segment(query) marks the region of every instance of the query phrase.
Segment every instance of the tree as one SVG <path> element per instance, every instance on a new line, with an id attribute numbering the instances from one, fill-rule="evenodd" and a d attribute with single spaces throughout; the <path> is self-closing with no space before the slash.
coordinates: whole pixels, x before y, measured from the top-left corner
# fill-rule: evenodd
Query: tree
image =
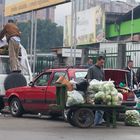
<path id="1" fill-rule="evenodd" d="M 63 44 L 63 27 L 61 26 L 57 26 L 57 24 L 55 23 L 50 22 L 52 21 L 46 20 L 38 20 L 37 33 L 37 49 L 41 52 L 49 52 L 51 48 L 58 47 L 62 46 Z M 22 33 L 21 36 L 21 42 L 26 49 L 28 50 L 30 46 L 31 27 L 31 23 L 29 22 L 25 23 L 19 23 L 19 25 L 18 25 Z"/>

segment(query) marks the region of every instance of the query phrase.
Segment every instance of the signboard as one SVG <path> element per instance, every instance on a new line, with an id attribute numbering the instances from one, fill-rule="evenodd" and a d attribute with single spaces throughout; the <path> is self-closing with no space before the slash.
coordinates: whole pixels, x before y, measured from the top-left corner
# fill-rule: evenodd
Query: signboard
<path id="1" fill-rule="evenodd" d="M 96 43 L 98 42 L 102 42 L 105 38 L 105 13 L 100 6 L 96 6 L 96 7 L 85 10 L 77 13 L 76 33 L 76 37 L 77 45 L 84 45 Z M 68 16 L 66 19 L 64 31 L 64 46 L 71 46 L 71 41 L 70 43 L 71 37 L 71 25 L 68 23 L 72 23 L 69 20 Z"/>
<path id="2" fill-rule="evenodd" d="M 71 57 L 71 49 L 69 49 L 63 48 L 62 51 L 62 56 L 65 57 Z M 77 58 L 81 58 L 82 56 L 82 49 L 76 49 L 76 55 L 75 55 Z M 74 53 L 74 49 L 72 49 L 72 57 L 74 57 Z"/>
<path id="3" fill-rule="evenodd" d="M 22 0 L 19 2 L 13 3 L 15 4 L 6 5 L 5 10 L 5 16 L 10 16 L 19 14 L 27 12 L 34 10 L 35 10 L 51 6 L 60 4 L 71 1 L 69 0 Z"/>

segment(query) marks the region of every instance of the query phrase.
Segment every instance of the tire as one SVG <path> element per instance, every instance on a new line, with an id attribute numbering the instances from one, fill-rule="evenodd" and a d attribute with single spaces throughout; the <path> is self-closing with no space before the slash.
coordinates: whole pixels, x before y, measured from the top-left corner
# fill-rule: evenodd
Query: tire
<path id="1" fill-rule="evenodd" d="M 92 110 L 90 109 L 85 108 L 81 108 L 81 109 L 76 110 L 73 117 L 75 123 L 77 127 L 82 128 L 88 128 L 92 126 L 94 122 L 94 115 Z"/>
<path id="2" fill-rule="evenodd" d="M 24 111 L 20 101 L 18 98 L 13 98 L 10 103 L 10 111 L 13 117 L 21 117 L 23 115 Z"/>
<path id="3" fill-rule="evenodd" d="M 3 108 L 4 110 L 4 102 L 3 97 L 0 97 L 0 112 Z"/>
<path id="4" fill-rule="evenodd" d="M 5 90 L 6 90 L 17 87 L 26 86 L 27 84 L 27 82 L 25 78 L 22 74 L 18 73 L 14 72 L 16 73 L 12 73 L 7 76 L 4 82 L 4 86 Z"/>

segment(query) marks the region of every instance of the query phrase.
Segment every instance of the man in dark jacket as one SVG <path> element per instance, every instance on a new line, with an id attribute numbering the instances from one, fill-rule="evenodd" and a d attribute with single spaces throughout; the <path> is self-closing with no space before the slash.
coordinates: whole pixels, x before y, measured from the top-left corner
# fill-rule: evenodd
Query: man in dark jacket
<path id="1" fill-rule="evenodd" d="M 5 35 L 8 43 L 9 48 L 8 46 L 10 61 L 11 72 L 12 71 L 20 71 L 20 64 L 18 59 L 20 47 L 20 31 L 18 27 L 16 25 L 13 20 L 9 20 L 7 24 L 5 25 L 3 30 L 1 31 L 0 35 L 0 39 L 1 41 L 4 37 Z"/>
<path id="2" fill-rule="evenodd" d="M 105 79 L 103 68 L 105 62 L 105 58 L 103 56 L 99 56 L 95 65 L 94 65 L 88 69 L 88 73 L 87 77 L 88 81 L 90 81 L 94 79 L 101 81 L 101 80 L 104 81 Z"/>
<path id="3" fill-rule="evenodd" d="M 88 71 L 87 78 L 89 82 L 94 79 L 101 81 L 104 81 L 105 79 L 104 70 L 103 72 L 103 67 L 105 62 L 105 58 L 103 56 L 99 56 L 97 60 L 96 64 L 89 68 Z M 97 111 L 96 111 L 95 115 L 94 124 L 95 126 L 101 124 L 102 124 L 103 120 L 103 116 L 104 112 L 100 110 L 99 110 Z"/>
<path id="4" fill-rule="evenodd" d="M 137 70 L 136 74 L 137 82 L 140 83 L 140 66 Z"/>
<path id="5" fill-rule="evenodd" d="M 128 87 L 131 89 L 135 88 L 134 87 L 134 84 L 137 84 L 137 80 L 136 75 L 132 68 L 133 68 L 133 61 L 131 60 L 129 60 L 127 64 L 127 68 L 124 69 L 129 71 L 127 74 Z"/>

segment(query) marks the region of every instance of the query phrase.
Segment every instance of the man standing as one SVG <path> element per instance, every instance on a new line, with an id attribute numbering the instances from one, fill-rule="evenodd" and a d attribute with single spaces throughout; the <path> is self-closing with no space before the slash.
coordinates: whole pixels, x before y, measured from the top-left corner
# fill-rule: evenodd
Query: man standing
<path id="1" fill-rule="evenodd" d="M 93 66 L 93 60 L 90 58 L 89 58 L 85 67 L 86 68 L 91 68 L 89 67 Z"/>
<path id="2" fill-rule="evenodd" d="M 130 71 L 127 73 L 128 86 L 131 90 L 132 89 L 134 88 L 134 84 L 137 84 L 136 74 L 135 73 L 132 68 L 133 68 L 133 61 L 131 60 L 129 60 L 127 64 L 127 66 L 126 70 Z"/>
<path id="3" fill-rule="evenodd" d="M 140 66 L 137 70 L 136 74 L 137 82 L 140 83 Z"/>
<path id="4" fill-rule="evenodd" d="M 0 36 L 0 40 L 2 40 L 5 35 L 8 43 L 9 48 L 8 46 L 8 48 L 10 60 L 10 65 L 12 73 L 13 72 L 19 72 L 21 71 L 20 66 L 19 59 L 18 59 L 20 47 L 20 31 L 18 27 L 16 25 L 13 20 L 8 20 L 8 23 L 5 25 L 3 30 L 1 31 Z"/>
<path id="5" fill-rule="evenodd" d="M 89 68 L 87 76 L 87 78 L 89 82 L 94 79 L 101 81 L 101 80 L 104 81 L 105 80 L 105 76 L 104 73 L 103 68 L 105 61 L 105 57 L 101 56 L 99 56 L 97 60 L 96 64 Z M 99 110 L 100 111 L 96 111 L 95 116 L 94 125 L 98 125 L 102 123 L 103 121 L 103 116 L 104 112 Z"/>
<path id="6" fill-rule="evenodd" d="M 88 80 L 90 81 L 94 79 L 101 81 L 101 80 L 104 81 L 105 79 L 103 68 L 105 61 L 105 57 L 101 56 L 100 55 L 97 59 L 97 60 L 96 64 L 89 68 L 87 76 Z"/>

